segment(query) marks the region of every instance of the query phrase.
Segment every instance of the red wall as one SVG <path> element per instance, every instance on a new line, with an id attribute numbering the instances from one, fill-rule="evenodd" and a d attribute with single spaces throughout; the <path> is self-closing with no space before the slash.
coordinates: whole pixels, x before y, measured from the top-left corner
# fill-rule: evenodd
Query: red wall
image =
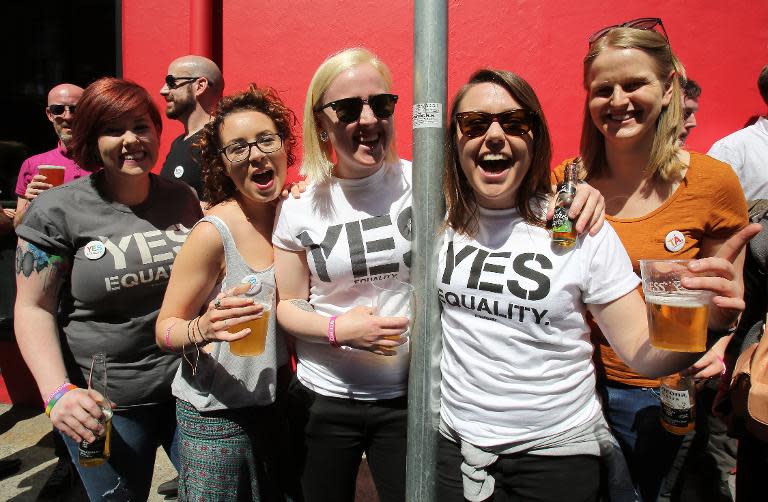
<path id="1" fill-rule="evenodd" d="M 749 0 L 735 0 L 728 2 L 669 0 L 647 0 L 642 7 L 594 0 L 584 0 L 578 4 L 561 0 L 449 0 L 449 97 L 478 67 L 489 66 L 513 70 L 528 79 L 539 95 L 553 133 L 556 161 L 577 151 L 581 124 L 584 94 L 581 85 L 581 60 L 586 51 L 588 35 L 601 27 L 637 17 L 656 16 L 663 18 L 673 48 L 703 89 L 697 127 L 687 141 L 692 150 L 706 151 L 713 141 L 741 127 L 750 115 L 767 112 L 756 88 L 757 74 L 768 61 L 768 3 Z M 301 119 L 304 95 L 313 72 L 326 56 L 348 46 L 362 45 L 373 50 L 391 67 L 395 81 L 395 91 L 401 96 L 396 117 L 399 151 L 404 158 L 411 158 L 411 134 L 413 22 L 412 0 L 361 0 L 344 2 L 324 0 L 257 1 L 251 0 L 223 0 L 222 68 L 226 79 L 226 92 L 239 91 L 249 82 L 276 87 Z M 123 2 L 123 45 L 124 77 L 134 79 L 157 94 L 170 61 L 189 51 L 189 0 L 132 0 Z M 178 122 L 166 120 L 161 159 L 172 139 L 182 131 Z"/>

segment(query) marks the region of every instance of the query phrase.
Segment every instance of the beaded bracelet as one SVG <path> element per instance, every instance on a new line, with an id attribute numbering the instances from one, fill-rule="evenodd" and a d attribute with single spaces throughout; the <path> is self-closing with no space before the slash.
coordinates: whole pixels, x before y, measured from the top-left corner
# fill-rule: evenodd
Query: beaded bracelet
<path id="1" fill-rule="evenodd" d="M 49 417 L 52 410 L 55 405 L 60 398 L 65 394 L 70 391 L 78 388 L 78 387 L 68 382 L 65 383 L 56 388 L 48 397 L 45 401 L 45 414 Z"/>
<path id="2" fill-rule="evenodd" d="M 331 316 L 329 320 L 327 333 L 327 337 L 331 345 L 338 348 L 341 345 L 337 341 L 336 337 L 335 328 L 337 316 Z"/>

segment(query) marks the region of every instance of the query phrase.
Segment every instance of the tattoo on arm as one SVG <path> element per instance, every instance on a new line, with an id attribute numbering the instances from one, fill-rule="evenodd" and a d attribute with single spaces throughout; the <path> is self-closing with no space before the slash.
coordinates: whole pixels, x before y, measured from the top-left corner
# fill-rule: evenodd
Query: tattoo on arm
<path id="1" fill-rule="evenodd" d="M 17 247 L 15 259 L 15 267 L 16 275 L 23 275 L 28 278 L 35 272 L 39 274 L 47 273 L 45 280 L 44 289 L 47 289 L 49 282 L 55 278 L 62 278 L 68 271 L 68 261 L 64 258 L 60 256 L 49 254 L 29 242 L 21 241 Z"/>
<path id="2" fill-rule="evenodd" d="M 305 311 L 312 312 L 314 311 L 314 307 L 306 300 L 302 299 L 292 299 L 288 301 L 300 309 Z"/>

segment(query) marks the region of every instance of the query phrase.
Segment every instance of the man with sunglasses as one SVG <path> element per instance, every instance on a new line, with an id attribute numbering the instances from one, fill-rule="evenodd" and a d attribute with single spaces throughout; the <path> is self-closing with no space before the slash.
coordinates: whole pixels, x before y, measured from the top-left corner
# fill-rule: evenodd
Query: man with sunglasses
<path id="1" fill-rule="evenodd" d="M 80 168 L 69 155 L 67 149 L 72 137 L 71 127 L 77 103 L 83 91 L 81 87 L 72 84 L 62 83 L 52 88 L 47 97 L 46 116 L 51 123 L 58 138 L 58 145 L 52 150 L 30 157 L 23 162 L 20 170 L 16 187 L 17 203 L 14 219 L 14 227 L 19 224 L 28 204 L 41 193 L 54 186 L 46 182 L 46 177 L 38 173 L 38 168 L 42 165 L 64 166 L 64 183 L 68 182 L 91 173 Z"/>
<path id="2" fill-rule="evenodd" d="M 207 123 L 223 93 L 224 83 L 220 69 L 212 60 L 200 56 L 189 55 L 178 58 L 171 62 L 160 93 L 166 101 L 166 117 L 180 121 L 184 127 L 184 132 L 174 140 L 160 173 L 163 177 L 182 180 L 192 187 L 200 197 L 202 188 L 199 150 L 193 145 L 199 140 L 203 126 Z"/>

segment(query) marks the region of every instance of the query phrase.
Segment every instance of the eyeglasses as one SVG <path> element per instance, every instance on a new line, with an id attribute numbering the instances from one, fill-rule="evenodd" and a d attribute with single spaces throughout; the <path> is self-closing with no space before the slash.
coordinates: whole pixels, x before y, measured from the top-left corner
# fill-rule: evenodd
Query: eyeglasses
<path id="1" fill-rule="evenodd" d="M 178 77 L 168 74 L 165 78 L 165 83 L 169 89 L 173 90 L 183 85 L 186 85 L 201 77 L 186 76 Z M 186 82 L 178 83 L 183 80 L 186 80 Z"/>
<path id="2" fill-rule="evenodd" d="M 241 162 L 250 157 L 251 151 L 251 147 L 256 146 L 258 150 L 265 154 L 273 153 L 279 150 L 282 146 L 282 137 L 278 134 L 265 134 L 252 142 L 238 141 L 232 143 L 219 150 L 219 153 L 223 153 L 228 160 L 232 163 L 236 163 Z"/>
<path id="3" fill-rule="evenodd" d="M 661 19 L 657 18 L 646 17 L 635 19 L 619 24 L 605 27 L 597 31 L 591 35 L 588 41 L 589 45 L 590 45 L 604 36 L 613 29 L 623 27 L 643 30 L 654 31 L 658 25 L 661 29 L 661 33 L 668 42 L 670 41 Z"/>
<path id="4" fill-rule="evenodd" d="M 74 114 L 76 109 L 76 105 L 71 105 L 53 104 L 48 106 L 48 109 L 51 114 L 55 116 L 59 116 L 64 114 L 66 109 L 70 114 Z"/>
<path id="5" fill-rule="evenodd" d="M 391 117 L 394 111 L 399 96 L 392 94 L 379 94 L 369 96 L 367 100 L 359 97 L 354 97 L 346 98 L 330 102 L 316 109 L 316 113 L 330 107 L 335 112 L 337 117 L 341 122 L 349 124 L 358 121 L 361 115 L 364 104 L 368 104 L 376 117 L 380 119 L 385 119 Z"/>
<path id="6" fill-rule="evenodd" d="M 470 111 L 458 113 L 455 116 L 459 128 L 463 135 L 469 138 L 475 138 L 484 135 L 494 121 L 498 122 L 505 134 L 515 136 L 522 136 L 529 132 L 533 126 L 533 122 L 536 116 L 535 111 L 524 109 L 514 109 L 499 113 L 489 113 L 477 111 Z"/>

